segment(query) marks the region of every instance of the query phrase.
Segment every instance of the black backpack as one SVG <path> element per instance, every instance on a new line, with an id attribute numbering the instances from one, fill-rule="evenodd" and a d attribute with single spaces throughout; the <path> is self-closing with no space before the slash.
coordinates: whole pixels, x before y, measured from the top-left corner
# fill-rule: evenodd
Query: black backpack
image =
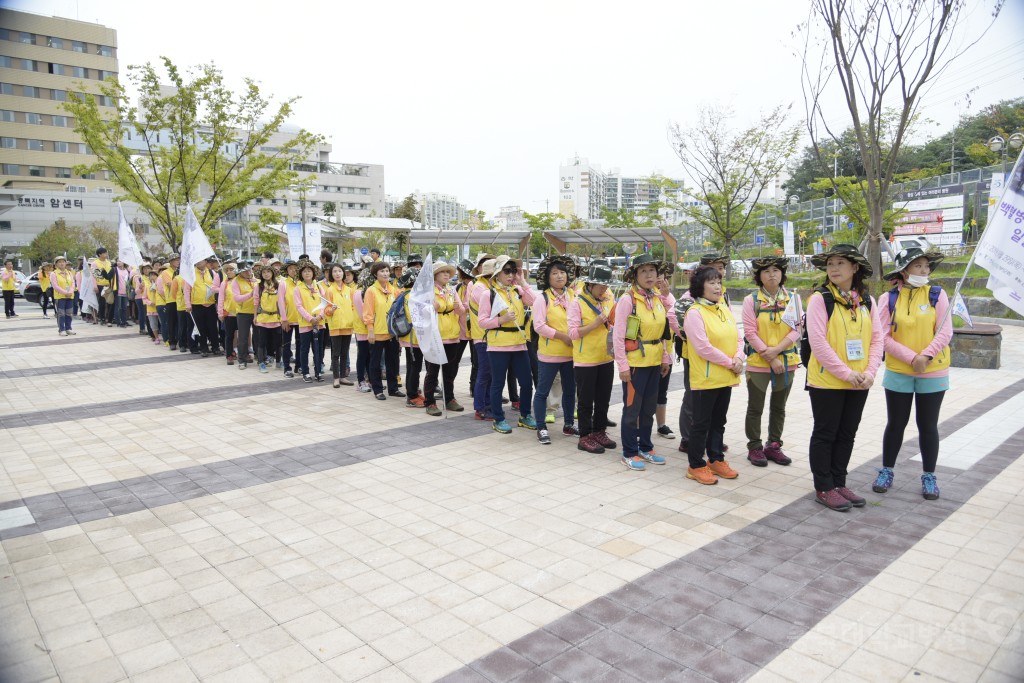
<path id="1" fill-rule="evenodd" d="M 387 328 L 389 333 L 397 338 L 407 336 L 412 330 L 412 324 L 406 314 L 405 301 L 409 291 L 405 291 L 400 294 L 393 303 L 387 314 Z"/>
<path id="2" fill-rule="evenodd" d="M 802 322 L 803 331 L 800 341 L 800 355 L 801 363 L 805 368 L 808 367 L 811 355 L 811 348 L 808 336 L 805 311 Z M 814 290 L 821 294 L 826 308 L 827 319 L 830 319 L 835 309 L 835 299 L 831 292 L 828 288 L 823 286 Z M 863 303 L 870 312 L 872 305 L 872 301 L 869 295 Z"/>

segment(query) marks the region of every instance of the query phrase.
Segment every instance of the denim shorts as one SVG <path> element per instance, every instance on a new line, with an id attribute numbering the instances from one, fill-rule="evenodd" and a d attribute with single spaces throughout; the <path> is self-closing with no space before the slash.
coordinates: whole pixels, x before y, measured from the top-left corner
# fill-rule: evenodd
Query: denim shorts
<path id="1" fill-rule="evenodd" d="M 917 393 L 921 394 L 942 392 L 949 390 L 949 376 L 935 377 L 917 377 L 896 372 L 886 369 L 882 384 L 885 389 L 899 393 Z"/>

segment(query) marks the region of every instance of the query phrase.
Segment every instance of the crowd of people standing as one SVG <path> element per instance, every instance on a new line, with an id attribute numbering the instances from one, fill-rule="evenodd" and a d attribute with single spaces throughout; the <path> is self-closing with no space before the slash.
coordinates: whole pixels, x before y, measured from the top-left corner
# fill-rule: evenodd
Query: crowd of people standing
<path id="1" fill-rule="evenodd" d="M 914 407 L 923 454 L 922 494 L 927 500 L 940 497 L 935 471 L 939 445 L 937 425 L 943 396 L 949 385 L 949 344 L 952 334 L 948 297 L 927 278 L 942 255 L 913 249 L 899 253 L 894 269 L 883 277 L 893 287 L 876 302 L 865 285 L 873 269 L 855 247 L 839 244 L 811 259 L 826 277 L 807 300 L 806 317 L 794 317 L 794 295 L 785 287 L 788 263 L 784 257 L 755 258 L 750 263 L 756 290 L 741 301 L 741 332 L 723 282 L 727 260 L 718 254 L 705 254 L 678 301 L 670 289 L 673 265 L 646 253 L 634 258 L 618 281 L 608 260 L 595 259 L 582 268 L 573 256 L 555 255 L 542 260 L 532 286 L 519 259 L 486 253 L 457 264 L 434 263 L 429 273 L 421 273 L 423 259 L 412 253 L 404 263 L 388 264 L 376 252 L 358 262 L 337 260 L 325 249 L 317 264 L 306 256 L 284 262 L 267 253 L 257 262 L 211 256 L 196 263 L 191 284 L 182 274 L 177 253 L 131 268 L 99 249 L 95 258 L 76 271 L 63 256 L 40 269 L 47 295 L 40 303 L 46 315 L 51 295 L 60 335 L 73 335 L 72 323 L 80 313 L 90 324 L 127 327 L 134 319 L 141 335 L 170 352 L 221 358 L 243 371 L 251 365 L 310 383 L 324 381 L 329 371 L 334 389 L 350 385 L 382 402 L 394 397 L 432 417 L 465 410 L 456 397 L 455 382 L 468 348 L 473 416 L 504 436 L 517 427 L 535 432 L 539 444 L 551 445 L 557 409 L 561 408 L 562 435 L 593 455 L 619 449 L 621 463 L 632 471 L 667 463 L 652 439 L 676 437 L 666 423 L 668 386 L 676 356 L 682 359 L 684 395 L 679 411 L 680 451 L 687 455 L 686 477 L 704 486 L 741 475 L 726 459 L 725 427 L 733 390 L 745 375 L 747 462 L 754 467 L 792 464 L 783 450 L 787 405 L 800 366 L 814 418 L 808 456 L 817 502 L 842 512 L 867 501 L 847 486 L 846 477 L 866 399 L 885 357 L 884 386 L 888 415 L 882 464 L 872 490 L 883 494 L 893 486 L 895 460 Z M 446 361 L 438 365 L 424 358 L 412 320 L 409 294 L 418 276 L 433 278 L 433 306 Z M 617 377 L 623 394 L 618 444 L 611 436 L 610 404 Z M 81 310 L 83 286 L 95 294 L 96 310 Z M 766 439 L 761 431 L 766 402 L 769 413 Z"/>

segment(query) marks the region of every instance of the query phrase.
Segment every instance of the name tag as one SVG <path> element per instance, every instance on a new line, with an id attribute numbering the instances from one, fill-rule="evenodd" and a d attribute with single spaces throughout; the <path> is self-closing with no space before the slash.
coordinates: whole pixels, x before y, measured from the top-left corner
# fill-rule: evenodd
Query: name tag
<path id="1" fill-rule="evenodd" d="M 846 342 L 846 350 L 847 360 L 852 361 L 859 361 L 865 359 L 863 341 L 860 339 L 848 339 Z"/>

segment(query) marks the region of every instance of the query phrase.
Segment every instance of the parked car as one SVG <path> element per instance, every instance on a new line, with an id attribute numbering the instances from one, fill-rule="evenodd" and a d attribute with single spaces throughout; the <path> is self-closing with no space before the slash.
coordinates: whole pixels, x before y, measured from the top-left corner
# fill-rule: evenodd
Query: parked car
<path id="1" fill-rule="evenodd" d="M 38 271 L 25 278 L 23 275 L 21 281 L 17 283 L 16 287 L 17 291 L 17 296 L 24 296 L 26 288 L 32 283 L 39 284 L 39 273 Z"/>
<path id="2" fill-rule="evenodd" d="M 30 303 L 38 304 L 41 297 L 42 290 L 38 280 L 33 281 L 26 281 L 26 285 L 22 291 L 22 295 L 25 300 Z"/>

